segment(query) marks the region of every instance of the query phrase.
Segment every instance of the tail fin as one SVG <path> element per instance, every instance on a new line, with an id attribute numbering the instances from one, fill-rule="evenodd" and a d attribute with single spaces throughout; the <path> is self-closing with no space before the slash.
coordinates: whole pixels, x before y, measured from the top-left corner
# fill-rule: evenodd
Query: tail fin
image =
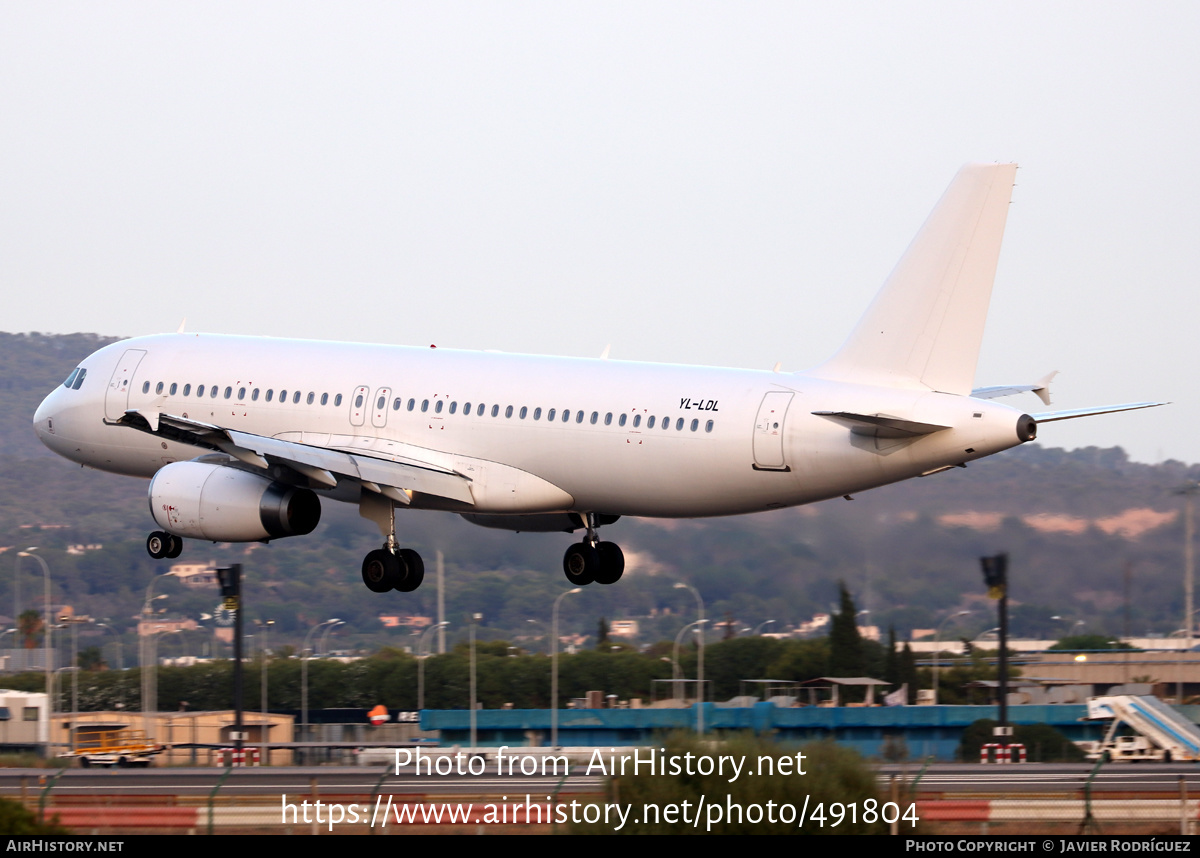
<path id="1" fill-rule="evenodd" d="M 973 382 L 1016 169 L 1016 164 L 969 164 L 962 167 L 847 341 L 831 359 L 809 373 L 815 376 L 843 381 L 928 389 L 955 394 L 969 394 Z"/>

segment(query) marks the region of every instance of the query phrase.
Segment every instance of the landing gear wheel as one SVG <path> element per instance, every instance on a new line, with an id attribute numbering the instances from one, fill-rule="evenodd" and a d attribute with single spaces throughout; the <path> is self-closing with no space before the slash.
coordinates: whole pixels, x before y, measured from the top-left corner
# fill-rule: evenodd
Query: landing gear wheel
<path id="1" fill-rule="evenodd" d="M 599 542 L 596 548 L 599 556 L 599 565 L 594 577 L 595 582 L 604 585 L 610 585 L 616 583 L 622 576 L 624 569 L 624 560 L 623 553 L 617 544 L 610 542 Z"/>
<path id="2" fill-rule="evenodd" d="M 402 549 L 397 552 L 397 556 L 403 571 L 403 579 L 395 585 L 395 590 L 402 592 L 413 592 L 421 585 L 424 575 L 424 567 L 422 558 L 417 552 L 411 549 Z"/>
<path id="3" fill-rule="evenodd" d="M 369 552 L 362 564 L 362 577 L 364 583 L 371 592 L 382 593 L 391 591 L 402 578 L 400 561 L 396 556 L 386 549 L 378 549 Z"/>
<path id="4" fill-rule="evenodd" d="M 168 535 L 168 547 L 165 556 L 168 559 L 175 559 L 179 557 L 183 548 L 183 542 L 182 538 L 172 535 Z"/>
<path id="5" fill-rule="evenodd" d="M 154 559 L 158 560 L 167 557 L 170 545 L 171 535 L 161 531 L 154 531 L 147 536 L 146 546 L 148 554 Z"/>
<path id="6" fill-rule="evenodd" d="M 575 586 L 584 586 L 593 582 L 597 571 L 600 567 L 600 555 L 596 548 L 581 542 L 570 546 L 564 555 L 563 564 L 564 573 L 568 581 Z"/>

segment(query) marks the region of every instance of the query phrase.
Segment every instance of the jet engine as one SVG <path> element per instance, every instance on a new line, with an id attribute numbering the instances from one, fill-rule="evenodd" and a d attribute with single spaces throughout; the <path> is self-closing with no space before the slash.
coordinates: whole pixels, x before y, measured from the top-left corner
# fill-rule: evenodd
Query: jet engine
<path id="1" fill-rule="evenodd" d="M 157 472 L 149 486 L 149 503 L 154 520 L 171 534 L 220 542 L 249 542 L 311 533 L 319 523 L 321 511 L 319 499 L 311 490 L 287 485 L 252 473 L 225 466 L 193 461 L 170 463 Z"/>

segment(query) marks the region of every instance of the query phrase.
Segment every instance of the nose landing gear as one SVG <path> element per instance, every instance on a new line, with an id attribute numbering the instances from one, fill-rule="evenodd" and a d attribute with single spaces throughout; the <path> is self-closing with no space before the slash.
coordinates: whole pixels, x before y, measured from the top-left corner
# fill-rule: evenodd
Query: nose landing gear
<path id="1" fill-rule="evenodd" d="M 183 546 L 183 538 L 161 531 L 153 531 L 147 538 L 146 546 L 148 554 L 154 559 L 174 559 L 180 556 Z"/>
<path id="2" fill-rule="evenodd" d="M 614 584 L 620 579 L 624 571 L 624 557 L 620 547 L 616 543 L 599 541 L 594 513 L 586 513 L 585 518 L 587 530 L 584 540 L 569 547 L 564 555 L 563 564 L 564 573 L 568 581 L 575 586 L 584 586 L 593 582 L 605 585 Z"/>

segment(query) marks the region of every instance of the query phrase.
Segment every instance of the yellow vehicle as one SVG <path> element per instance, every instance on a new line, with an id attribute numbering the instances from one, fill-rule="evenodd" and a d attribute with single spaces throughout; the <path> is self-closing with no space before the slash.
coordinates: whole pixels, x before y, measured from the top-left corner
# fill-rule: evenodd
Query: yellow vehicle
<path id="1" fill-rule="evenodd" d="M 76 735 L 75 750 L 58 755 L 65 758 L 77 758 L 82 767 L 99 766 L 138 767 L 149 767 L 153 756 L 163 752 L 163 748 L 146 740 L 145 734 L 142 730 L 122 729 L 80 728 Z"/>

